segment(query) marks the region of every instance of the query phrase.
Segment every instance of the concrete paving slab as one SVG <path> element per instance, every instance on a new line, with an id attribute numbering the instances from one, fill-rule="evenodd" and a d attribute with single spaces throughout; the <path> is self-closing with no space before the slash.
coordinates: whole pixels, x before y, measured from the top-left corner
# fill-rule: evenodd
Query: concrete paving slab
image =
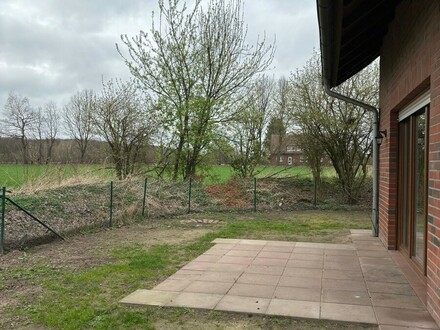
<path id="1" fill-rule="evenodd" d="M 324 255 L 324 249 L 316 248 L 309 248 L 299 247 L 295 246 L 293 250 L 293 253 L 308 254 L 313 254 Z"/>
<path id="2" fill-rule="evenodd" d="M 361 270 L 349 270 L 329 269 L 324 269 L 323 274 L 323 278 L 329 279 L 350 280 L 363 280 L 363 275 Z"/>
<path id="3" fill-rule="evenodd" d="M 266 311 L 270 301 L 270 299 L 259 298 L 238 296 L 225 295 L 216 306 L 215 310 L 229 311 L 246 313 L 259 314 L 266 313 Z"/>
<path id="4" fill-rule="evenodd" d="M 305 268 L 313 268 L 322 269 L 323 267 L 324 261 L 322 260 L 305 260 L 291 259 L 287 262 L 286 267 Z"/>
<path id="5" fill-rule="evenodd" d="M 243 239 L 237 244 L 242 245 L 266 245 L 267 243 L 267 241 L 265 240 L 255 240 Z"/>
<path id="6" fill-rule="evenodd" d="M 265 258 L 282 259 L 287 259 L 290 257 L 291 253 L 285 252 L 261 251 L 258 255 L 259 258 Z"/>
<path id="7" fill-rule="evenodd" d="M 223 272 L 219 271 L 217 272 L 211 271 L 207 271 L 202 274 L 198 279 L 198 280 L 210 282 L 218 282 L 235 283 L 242 273 L 241 271 L 235 272 Z"/>
<path id="8" fill-rule="evenodd" d="M 192 280 L 184 279 L 168 279 L 153 288 L 153 290 L 166 291 L 174 291 L 178 292 L 183 290 L 189 285 L 192 283 Z"/>
<path id="9" fill-rule="evenodd" d="M 322 281 L 322 285 L 323 289 L 327 289 L 345 291 L 362 291 L 366 292 L 367 290 L 365 283 L 363 280 L 348 280 L 328 279 L 324 278 Z"/>
<path id="10" fill-rule="evenodd" d="M 324 255 L 314 254 L 307 254 L 293 253 L 290 255 L 290 259 L 292 260 L 296 260 L 315 261 L 319 261 L 323 262 L 324 259 Z"/>
<path id="11" fill-rule="evenodd" d="M 271 266 L 283 266 L 283 268 L 286 264 L 288 259 L 282 259 L 266 258 L 262 258 L 257 256 L 252 262 L 252 265 Z"/>
<path id="12" fill-rule="evenodd" d="M 272 266 L 254 265 L 250 265 L 250 266 L 246 268 L 244 272 L 247 273 L 265 274 L 272 275 L 282 275 L 284 271 L 285 268 L 282 266 Z"/>
<path id="13" fill-rule="evenodd" d="M 242 257 L 251 257 L 253 258 L 257 256 L 260 252 L 257 250 L 237 250 L 233 249 L 226 253 L 225 256 Z"/>
<path id="14" fill-rule="evenodd" d="M 355 250 L 351 250 L 331 249 L 325 249 L 324 254 L 327 255 L 351 255 L 355 256 L 357 255 Z"/>
<path id="15" fill-rule="evenodd" d="M 234 248 L 233 250 L 247 250 L 256 251 L 260 251 L 262 250 L 264 246 L 262 245 L 244 244 L 237 244 Z"/>
<path id="16" fill-rule="evenodd" d="M 376 314 L 379 324 L 384 325 L 390 325 L 408 327 L 413 328 L 417 327 L 427 329 L 439 329 L 429 313 L 425 310 L 419 310 L 398 308 L 380 307 L 375 307 Z"/>
<path id="17" fill-rule="evenodd" d="M 293 251 L 294 247 L 294 245 L 290 246 L 277 246 L 265 245 L 262 249 L 261 251 L 268 252 L 280 252 L 289 253 L 289 254 Z"/>
<path id="18" fill-rule="evenodd" d="M 228 295 L 252 297 L 267 298 L 271 299 L 275 291 L 276 285 L 261 285 L 251 284 L 235 283 L 231 288 L 228 293 Z"/>
<path id="19" fill-rule="evenodd" d="M 233 256 L 229 256 L 225 255 L 218 260 L 218 263 L 234 264 L 245 265 L 249 265 L 254 259 L 253 257 Z"/>
<path id="20" fill-rule="evenodd" d="M 316 278 L 321 279 L 323 275 L 323 273 L 322 269 L 310 268 L 291 267 L 287 267 L 284 269 L 283 276 L 303 277 L 308 278 Z"/>
<path id="21" fill-rule="evenodd" d="M 373 293 L 377 292 L 380 293 L 388 293 L 401 295 L 405 295 L 414 296 L 415 292 L 412 288 L 408 283 L 400 283 L 378 282 L 372 282 L 368 281 L 366 282 L 368 290 Z"/>
<path id="22" fill-rule="evenodd" d="M 122 299 L 120 303 L 132 305 L 145 305 L 164 306 L 177 296 L 180 292 L 163 291 L 151 290 L 147 290 L 139 289 Z"/>
<path id="23" fill-rule="evenodd" d="M 307 288 L 287 287 L 277 286 L 273 298 L 289 300 L 310 301 L 321 302 L 321 288 Z"/>
<path id="24" fill-rule="evenodd" d="M 374 306 L 389 307 L 403 306 L 407 309 L 425 309 L 425 307 L 417 296 L 413 295 L 404 295 L 385 293 L 379 293 L 371 292 L 370 294 Z"/>
<path id="25" fill-rule="evenodd" d="M 309 278 L 301 277 L 297 277 L 285 276 L 283 275 L 280 279 L 278 283 L 279 286 L 293 287 L 306 288 L 311 288 L 320 289 L 321 287 L 321 278 L 315 278 L 307 277 Z"/>
<path id="26" fill-rule="evenodd" d="M 369 306 L 354 305 L 348 304 L 322 303 L 321 304 L 321 311 L 320 318 L 323 319 L 343 321 L 352 322 L 367 323 L 378 324 L 374 313 L 373 307 Z"/>
<path id="27" fill-rule="evenodd" d="M 195 281 L 194 281 L 182 291 L 187 292 L 201 293 L 220 294 L 226 294 L 229 290 L 232 287 L 233 283 L 221 282 L 196 281 Z"/>
<path id="28" fill-rule="evenodd" d="M 243 273 L 239 279 L 238 278 L 237 283 L 253 284 L 270 285 L 277 285 L 279 280 L 281 276 L 279 275 L 260 274 L 250 273 Z"/>
<path id="29" fill-rule="evenodd" d="M 272 315 L 278 315 L 294 317 L 305 318 L 309 318 L 318 319 L 320 310 L 320 302 L 302 301 L 289 300 L 279 299 L 272 299 L 267 309 L 267 314 Z"/>
<path id="30" fill-rule="evenodd" d="M 371 306 L 372 304 L 370 297 L 367 291 L 362 290 L 360 291 L 351 291 L 339 290 L 323 289 L 322 292 L 321 302 L 334 303 L 348 304 L 355 305 L 360 305 Z"/>
<path id="31" fill-rule="evenodd" d="M 294 247 L 296 244 L 296 242 L 284 241 L 267 241 L 266 246 L 279 246 Z"/>
<path id="32" fill-rule="evenodd" d="M 182 307 L 186 307 L 204 309 L 213 309 L 223 297 L 223 295 L 219 294 L 194 293 L 191 292 L 183 292 L 179 294 L 168 303 L 164 306 Z"/>

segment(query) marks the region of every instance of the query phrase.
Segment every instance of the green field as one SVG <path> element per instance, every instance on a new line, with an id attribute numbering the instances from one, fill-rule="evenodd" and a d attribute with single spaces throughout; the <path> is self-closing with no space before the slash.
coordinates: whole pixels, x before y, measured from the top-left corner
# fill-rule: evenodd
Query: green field
<path id="1" fill-rule="evenodd" d="M 0 165 L 0 187 L 5 186 L 9 188 L 17 188 L 33 186 L 52 186 L 70 182 L 83 182 L 88 180 L 100 182 L 106 182 L 116 178 L 112 166 L 98 165 L 88 165 L 68 164 L 66 165 Z M 256 175 L 257 178 L 273 177 L 284 177 L 311 178 L 311 172 L 310 168 L 302 166 L 292 167 L 270 166 L 261 166 L 257 168 Z M 226 182 L 234 176 L 234 172 L 230 166 L 224 165 L 216 165 L 199 171 L 199 175 L 204 179 L 204 184 L 216 184 Z M 322 177 L 335 177 L 335 172 L 333 168 L 328 167 L 323 169 Z M 149 172 L 147 176 L 154 176 L 154 172 Z"/>

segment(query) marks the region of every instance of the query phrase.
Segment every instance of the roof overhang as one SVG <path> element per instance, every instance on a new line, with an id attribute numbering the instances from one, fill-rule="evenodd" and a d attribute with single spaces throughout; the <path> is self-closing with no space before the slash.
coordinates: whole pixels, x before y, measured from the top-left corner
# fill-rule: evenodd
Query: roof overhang
<path id="1" fill-rule="evenodd" d="M 395 7 L 403 0 L 317 0 L 318 18 L 319 25 L 322 66 L 323 82 L 331 88 L 340 84 L 364 68 L 379 56 L 383 39 L 388 30 L 388 24 L 394 19 Z"/>

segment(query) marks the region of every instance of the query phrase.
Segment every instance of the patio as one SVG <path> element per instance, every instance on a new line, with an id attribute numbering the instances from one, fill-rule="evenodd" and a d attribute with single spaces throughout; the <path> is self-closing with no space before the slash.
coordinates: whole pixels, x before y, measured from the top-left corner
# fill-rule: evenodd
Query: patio
<path id="1" fill-rule="evenodd" d="M 121 300 L 121 303 L 133 305 L 151 305 L 171 307 L 185 307 L 247 313 L 377 324 L 384 330 L 401 329 L 439 329 L 426 309 L 425 284 L 405 263 L 398 252 L 390 252 L 385 249 L 379 239 L 370 236 L 370 231 L 360 230 L 351 230 L 353 244 L 338 244 L 231 239 L 216 238 L 214 246 L 151 290 L 138 290 Z"/>

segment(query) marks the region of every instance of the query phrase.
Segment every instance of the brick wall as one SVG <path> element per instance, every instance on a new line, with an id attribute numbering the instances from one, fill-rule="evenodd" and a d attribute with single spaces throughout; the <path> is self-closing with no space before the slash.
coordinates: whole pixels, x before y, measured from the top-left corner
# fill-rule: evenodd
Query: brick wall
<path id="1" fill-rule="evenodd" d="M 381 109 L 380 130 L 388 130 L 388 136 L 380 148 L 379 216 L 380 239 L 391 249 L 395 249 L 396 245 L 396 223 L 397 201 L 397 165 L 398 125 L 397 120 L 398 112 L 422 91 L 430 88 L 431 95 L 429 126 L 428 220 L 428 245 L 427 260 L 428 309 L 440 325 L 440 0 L 404 0 L 397 8 L 394 21 L 389 25 L 388 33 L 384 40 L 381 51 L 381 80 L 380 105 Z"/>

